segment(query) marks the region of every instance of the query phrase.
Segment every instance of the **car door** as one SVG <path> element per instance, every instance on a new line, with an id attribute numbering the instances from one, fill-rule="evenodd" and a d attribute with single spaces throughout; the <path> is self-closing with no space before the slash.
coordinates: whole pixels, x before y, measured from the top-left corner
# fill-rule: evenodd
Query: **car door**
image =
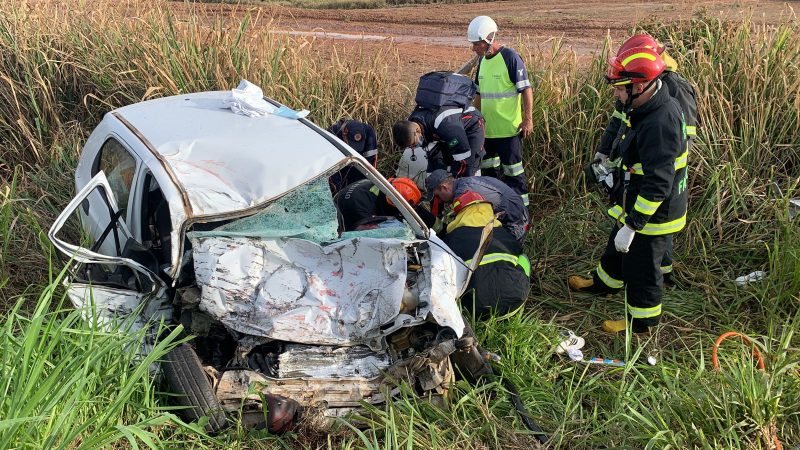
<path id="1" fill-rule="evenodd" d="M 48 233 L 49 238 L 58 251 L 70 258 L 68 278 L 65 282 L 69 297 L 75 307 L 84 310 L 86 315 L 104 322 L 121 319 L 129 320 L 132 329 L 138 329 L 151 322 L 171 319 L 172 307 L 166 296 L 166 284 L 156 275 L 158 265 L 150 250 L 140 244 L 132 237 L 105 173 L 101 169 L 72 200 L 58 217 Z M 87 219 L 93 221 L 91 228 L 86 226 Z M 93 214 L 86 214 L 87 208 Z M 72 221 L 71 226 L 64 226 Z"/>
<path id="2" fill-rule="evenodd" d="M 107 183 L 119 209 L 117 211 L 124 224 L 136 224 L 135 218 L 131 217 L 134 193 L 134 187 L 141 170 L 141 162 L 134 152 L 130 151 L 122 139 L 114 135 L 109 135 L 100 147 L 91 164 L 91 176 L 93 177 L 101 171 L 105 173 Z M 88 235 L 95 240 L 99 240 L 108 223 L 112 220 L 99 191 L 95 191 L 90 194 L 82 205 L 80 212 L 82 226 Z M 98 249 L 101 254 L 114 254 L 113 241 L 104 240 Z M 129 233 L 135 230 L 127 229 Z"/>

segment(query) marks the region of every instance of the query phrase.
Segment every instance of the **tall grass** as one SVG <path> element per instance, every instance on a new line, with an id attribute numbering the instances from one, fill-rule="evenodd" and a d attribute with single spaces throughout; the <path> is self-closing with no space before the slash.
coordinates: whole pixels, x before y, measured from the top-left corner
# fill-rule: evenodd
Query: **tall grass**
<path id="1" fill-rule="evenodd" d="M 609 231 L 601 197 L 582 183 L 581 168 L 588 161 L 613 104 L 611 94 L 602 81 L 605 57 L 618 43 L 610 42 L 590 61 L 562 48 L 558 40 L 543 48 L 521 48 L 535 88 L 535 135 L 525 142 L 525 163 L 532 189 L 536 223 L 527 247 L 539 272 L 527 312 L 503 319 L 494 318 L 475 327 L 484 346 L 504 356 L 498 368 L 517 385 L 534 418 L 553 435 L 552 448 L 770 448 L 776 435 L 786 447 L 800 442 L 800 359 L 796 332 L 800 323 L 800 231 L 786 214 L 786 200 L 800 190 L 800 34 L 792 16 L 778 27 L 766 27 L 749 18 L 735 23 L 701 17 L 673 25 L 645 24 L 646 29 L 671 44 L 681 72 L 695 84 L 700 98 L 699 138 L 690 157 L 690 224 L 676 239 L 676 288 L 666 291 L 664 325 L 654 336 L 635 343 L 595 332 L 600 319 L 622 315 L 622 299 L 573 296 L 565 286 L 565 275 L 590 269 L 596 262 Z M 0 3 L 0 295 L 4 310 L 0 380 L 5 390 L 0 403 L 0 447 L 123 446 L 125 441 L 181 448 L 532 448 L 534 439 L 524 432 L 505 396 L 490 393 L 494 386 L 472 387 L 461 384 L 447 410 L 437 409 L 406 391 L 397 402 L 373 409 L 363 419 L 371 428 L 357 432 L 342 425 L 333 435 L 300 434 L 278 439 L 238 428 L 214 441 L 169 424 L 158 407 L 164 403 L 142 365 L 131 367 L 129 347 L 137 337 L 115 337 L 83 325 L 77 314 L 54 305 L 49 266 L 52 252 L 42 232 L 72 194 L 72 168 L 83 140 L 107 110 L 143 99 L 206 89 L 231 89 L 244 77 L 262 86 L 267 94 L 292 107 L 312 109 L 312 119 L 324 126 L 345 115 L 375 123 L 386 156 L 390 123 L 408 113 L 413 85 L 399 86 L 390 81 L 400 62 L 392 48 L 377 56 L 351 47 L 346 58 L 327 45 L 270 32 L 269 18 L 240 6 L 236 20 L 213 14 L 197 3 L 179 17 L 161 2 L 96 2 Z M 625 358 L 626 368 L 612 369 L 573 363 L 550 356 L 558 328 L 571 327 L 588 338 L 587 355 Z M 768 360 L 766 372 L 755 370 L 747 348 L 727 342 L 721 350 L 722 372 L 711 371 L 708 352 L 715 336 L 731 328 L 753 336 Z M 769 273 L 765 281 L 741 288 L 729 280 L 758 268 Z M 657 356 L 657 366 L 642 363 L 646 355 Z M 28 298 L 28 312 L 22 310 L 18 298 Z M 43 289 L 39 302 L 29 298 Z"/>
<path id="2" fill-rule="evenodd" d="M 118 442 L 127 442 L 133 449 L 140 445 L 155 449 L 164 447 L 156 430 L 181 422 L 171 413 L 161 410 L 156 399 L 150 367 L 171 349 L 179 330 L 155 345 L 149 355 L 138 357 L 136 349 L 141 347 L 145 332 L 131 332 L 123 325 L 109 329 L 82 317 L 83 311 L 65 310 L 65 297 L 56 293 L 60 275 L 41 293 L 32 314 L 21 314 L 21 301 L 4 316 L 0 338 L 0 421 L 0 448 L 37 448 L 60 449 L 70 448 L 103 449 Z"/>
<path id="3" fill-rule="evenodd" d="M 111 108 L 158 96 L 205 90 L 228 90 L 244 77 L 262 86 L 266 94 L 292 107 L 313 109 L 316 120 L 325 125 L 344 113 L 380 124 L 379 113 L 391 109 L 386 89 L 374 89 L 385 84 L 391 54 L 345 62 L 336 55 L 321 55 L 313 48 L 313 40 L 293 39 L 271 33 L 268 18 L 261 18 L 257 11 L 242 11 L 241 20 L 231 20 L 205 12 L 203 5 L 196 5 L 188 17 L 176 18 L 162 2 L 143 2 L 68 2 L 64 6 L 42 5 L 29 9 L 14 2 L 4 4 L 0 25 L 0 51 L 4 84 L 0 96 L 4 104 L 0 115 L 0 163 L 10 166 L 46 164 L 59 155 L 53 152 L 67 135 L 91 129 L 103 113 Z"/>

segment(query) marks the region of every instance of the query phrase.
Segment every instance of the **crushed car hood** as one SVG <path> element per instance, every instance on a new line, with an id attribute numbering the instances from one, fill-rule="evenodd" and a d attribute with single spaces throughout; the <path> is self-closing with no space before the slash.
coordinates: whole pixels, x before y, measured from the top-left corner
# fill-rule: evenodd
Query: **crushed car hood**
<path id="1" fill-rule="evenodd" d="M 426 255 L 421 276 L 417 277 L 419 302 L 415 311 L 401 315 L 401 305 L 407 281 L 407 247 L 425 242 L 394 239 L 354 238 L 325 245 L 302 239 L 289 238 L 269 239 L 219 236 L 215 237 L 191 237 L 197 285 L 201 288 L 200 308 L 232 330 L 249 335 L 293 342 L 324 345 L 348 345 L 367 344 L 374 348 L 382 347 L 381 338 L 399 328 L 422 322 L 430 315 L 441 325 L 451 327 L 460 337 L 464 324 L 456 301 L 464 274 L 450 255 L 431 245 Z"/>

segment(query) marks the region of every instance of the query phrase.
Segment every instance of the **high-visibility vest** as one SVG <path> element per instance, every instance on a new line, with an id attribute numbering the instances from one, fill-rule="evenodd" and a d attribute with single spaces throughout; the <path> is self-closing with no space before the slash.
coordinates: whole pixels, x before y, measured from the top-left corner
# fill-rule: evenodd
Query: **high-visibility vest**
<path id="1" fill-rule="evenodd" d="M 478 75 L 478 80 L 480 95 L 480 108 L 485 120 L 485 138 L 503 138 L 517 135 L 522 121 L 521 96 L 517 91 L 516 86 L 510 79 L 505 61 L 502 54 L 498 52 L 493 58 L 482 58 Z"/>

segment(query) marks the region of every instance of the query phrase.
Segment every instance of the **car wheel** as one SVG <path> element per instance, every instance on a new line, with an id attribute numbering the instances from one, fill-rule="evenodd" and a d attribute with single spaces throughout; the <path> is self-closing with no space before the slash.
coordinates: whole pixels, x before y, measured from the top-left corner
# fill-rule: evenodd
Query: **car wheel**
<path id="1" fill-rule="evenodd" d="M 202 367 L 200 360 L 192 347 L 186 343 L 182 343 L 167 354 L 162 364 L 163 371 L 170 391 L 175 394 L 175 402 L 186 407 L 178 412 L 186 421 L 193 422 L 204 416 L 210 417 L 205 429 L 209 433 L 218 433 L 227 426 L 226 416 L 213 390 L 211 382 Z"/>

